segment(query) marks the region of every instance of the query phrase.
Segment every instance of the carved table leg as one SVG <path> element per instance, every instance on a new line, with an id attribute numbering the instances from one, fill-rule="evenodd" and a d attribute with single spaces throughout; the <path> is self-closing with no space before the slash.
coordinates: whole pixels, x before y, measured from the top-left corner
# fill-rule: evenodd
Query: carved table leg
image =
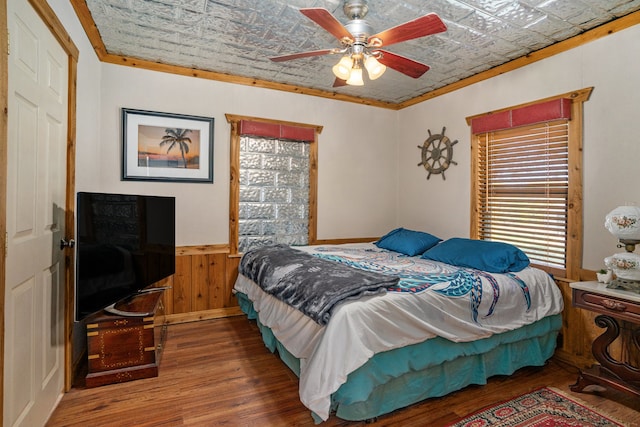
<path id="1" fill-rule="evenodd" d="M 576 383 L 570 386 L 570 390 L 576 392 L 582 392 L 584 388 L 588 386 L 594 384 L 598 384 L 593 382 L 586 379 L 583 375 L 583 371 L 581 370 L 580 369 L 579 374 Z"/>
<path id="2" fill-rule="evenodd" d="M 595 320 L 596 325 L 602 328 L 606 328 L 605 332 L 594 340 L 592 347 L 592 351 L 594 356 L 601 365 L 595 365 L 589 369 L 580 371 L 576 384 L 570 386 L 571 391 L 580 392 L 589 385 L 595 384 L 603 386 L 607 386 L 636 395 L 640 398 L 640 369 L 623 362 L 615 360 L 609 353 L 609 345 L 619 336 L 620 332 L 619 324 L 613 317 L 605 315 L 598 315 Z M 640 329 L 636 328 L 633 332 L 633 341 L 637 350 L 640 350 Z"/>

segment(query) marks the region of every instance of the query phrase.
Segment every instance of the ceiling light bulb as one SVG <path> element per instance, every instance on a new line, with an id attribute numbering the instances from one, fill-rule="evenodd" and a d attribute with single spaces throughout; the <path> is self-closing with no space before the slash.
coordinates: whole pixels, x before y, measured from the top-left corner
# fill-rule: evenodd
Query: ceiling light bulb
<path id="1" fill-rule="evenodd" d="M 349 85 L 359 86 L 363 86 L 364 84 L 362 73 L 362 68 L 353 68 L 351 71 L 350 75 L 346 82 Z"/>
<path id="2" fill-rule="evenodd" d="M 369 56 L 365 61 L 365 68 L 367 69 L 369 78 L 372 80 L 379 78 L 386 70 L 386 66 L 382 64 L 373 56 Z"/>
<path id="3" fill-rule="evenodd" d="M 341 59 L 332 69 L 335 76 L 343 80 L 349 79 L 351 72 L 353 62 L 350 56 L 343 56 Z"/>

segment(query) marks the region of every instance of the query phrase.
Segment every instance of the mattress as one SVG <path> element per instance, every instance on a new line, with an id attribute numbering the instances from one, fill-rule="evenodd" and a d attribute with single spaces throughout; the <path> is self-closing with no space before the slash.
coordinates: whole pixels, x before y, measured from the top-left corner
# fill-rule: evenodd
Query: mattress
<path id="1" fill-rule="evenodd" d="M 547 317 L 559 314 L 563 309 L 562 297 L 552 278 L 541 270 L 529 267 L 515 274 L 493 274 L 403 255 L 399 253 L 378 248 L 372 244 L 351 244 L 347 245 L 300 247 L 301 250 L 339 262 L 399 276 L 400 283 L 397 289 L 383 294 L 346 301 L 335 308 L 330 322 L 324 327 L 290 306 L 266 293 L 256 284 L 242 275 L 238 276 L 234 290 L 246 296 L 255 310 L 260 323 L 268 328 L 287 352 L 300 361 L 300 397 L 302 402 L 323 421 L 327 419 L 332 407 L 331 398 L 346 381 L 348 376 L 378 354 L 438 338 L 454 343 L 472 343 L 533 324 Z"/>

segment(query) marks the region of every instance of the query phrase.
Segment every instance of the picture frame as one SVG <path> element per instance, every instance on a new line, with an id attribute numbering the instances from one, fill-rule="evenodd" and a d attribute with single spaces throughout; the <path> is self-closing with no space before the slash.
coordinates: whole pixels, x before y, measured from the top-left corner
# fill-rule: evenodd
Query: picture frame
<path id="1" fill-rule="evenodd" d="M 213 183 L 214 118 L 198 116 L 122 108 L 122 180 Z"/>

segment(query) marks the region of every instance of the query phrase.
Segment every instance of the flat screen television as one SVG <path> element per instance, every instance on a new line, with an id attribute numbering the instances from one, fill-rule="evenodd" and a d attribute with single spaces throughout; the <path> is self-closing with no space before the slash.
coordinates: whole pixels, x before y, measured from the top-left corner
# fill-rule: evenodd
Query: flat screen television
<path id="1" fill-rule="evenodd" d="M 77 209 L 75 317 L 79 321 L 94 313 L 142 292 L 149 291 L 153 284 L 175 273 L 175 197 L 84 192 L 78 192 L 77 197 Z"/>

